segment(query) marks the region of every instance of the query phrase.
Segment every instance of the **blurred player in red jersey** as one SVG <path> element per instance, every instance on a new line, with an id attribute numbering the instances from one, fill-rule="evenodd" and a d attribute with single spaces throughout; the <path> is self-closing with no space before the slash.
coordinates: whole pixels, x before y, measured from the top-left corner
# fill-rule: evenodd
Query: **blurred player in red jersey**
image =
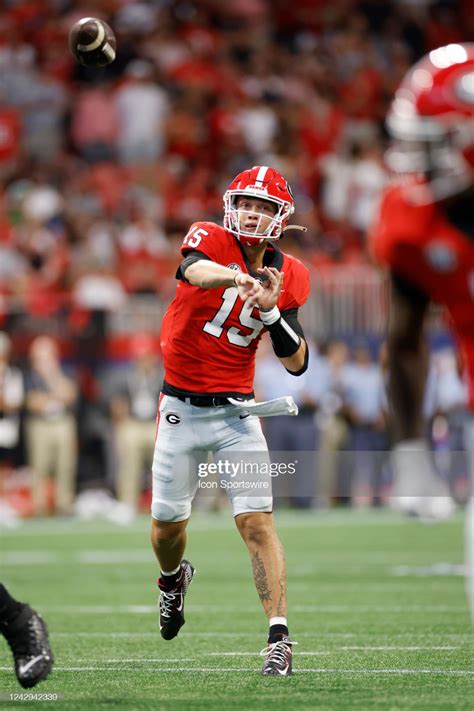
<path id="1" fill-rule="evenodd" d="M 400 507 L 408 513 L 434 519 L 447 517 L 454 508 L 446 486 L 435 476 L 424 434 L 422 415 L 422 403 L 428 364 L 428 350 L 424 333 L 424 326 L 430 301 L 443 304 L 447 311 L 465 364 L 469 393 L 470 408 L 474 409 L 474 44 L 452 44 L 432 51 L 412 67 L 396 93 L 387 120 L 387 127 L 394 141 L 387 157 L 390 167 L 402 178 L 384 195 L 378 219 L 371 236 L 373 252 L 378 260 L 390 269 L 391 291 L 388 349 L 389 353 L 389 383 L 396 443 L 394 450 L 394 495 Z M 474 450 L 472 437 L 466 441 L 468 450 Z"/>
<path id="2" fill-rule="evenodd" d="M 153 467 L 152 544 L 160 565 L 160 630 L 165 640 L 174 638 L 184 623 L 183 602 L 195 569 L 183 557 L 186 540 L 186 528 L 200 476 L 207 465 L 207 453 L 213 452 L 222 480 L 244 486 L 240 489 L 228 490 L 237 527 L 249 550 L 256 587 L 269 622 L 269 634 L 263 670 L 264 675 L 287 675 L 291 673 L 292 644 L 288 633 L 284 553 L 273 522 L 271 488 L 248 491 L 246 481 L 230 482 L 229 461 L 236 466 L 246 461 L 268 462 L 268 451 L 259 420 L 251 411 L 255 406 L 253 390 L 255 355 L 263 331 L 268 330 L 276 356 L 288 371 L 297 376 L 307 369 L 308 351 L 298 316 L 298 308 L 305 303 L 309 292 L 309 271 L 296 259 L 280 251 L 277 244 L 294 210 L 293 199 L 288 182 L 275 170 L 265 166 L 256 166 L 237 175 L 224 196 L 224 227 L 208 222 L 194 222 L 184 239 L 181 250 L 184 258 L 176 276 L 179 280 L 175 297 L 163 320 L 162 333 L 165 379 L 159 406 L 158 425 Z M 270 401 L 258 405 L 255 413 L 267 415 L 296 413 L 288 402 Z"/>

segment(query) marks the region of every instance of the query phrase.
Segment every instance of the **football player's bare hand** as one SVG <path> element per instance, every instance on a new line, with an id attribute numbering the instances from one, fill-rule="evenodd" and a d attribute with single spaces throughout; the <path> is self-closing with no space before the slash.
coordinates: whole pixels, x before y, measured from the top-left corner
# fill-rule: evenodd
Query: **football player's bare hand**
<path id="1" fill-rule="evenodd" d="M 258 300 L 259 307 L 263 309 L 269 309 L 274 307 L 277 303 L 282 289 L 284 273 L 279 271 L 275 268 L 271 267 L 258 268 L 259 273 L 266 276 L 268 278 L 261 284 L 262 288 Z"/>
<path id="2" fill-rule="evenodd" d="M 245 302 L 249 302 L 250 305 L 255 305 L 257 296 L 261 291 L 261 286 L 259 281 L 258 281 L 248 274 L 243 273 L 239 273 L 235 280 L 238 290 L 240 298 Z"/>

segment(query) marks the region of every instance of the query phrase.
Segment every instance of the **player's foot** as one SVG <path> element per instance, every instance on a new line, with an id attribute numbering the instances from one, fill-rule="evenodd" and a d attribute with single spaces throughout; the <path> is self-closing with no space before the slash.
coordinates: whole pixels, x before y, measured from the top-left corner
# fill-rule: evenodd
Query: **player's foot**
<path id="1" fill-rule="evenodd" d="M 441 521 L 449 519 L 454 513 L 456 508 L 456 504 L 450 496 L 420 496 L 402 497 L 394 497 L 391 504 L 393 509 L 408 516 L 411 516 L 427 523 Z"/>
<path id="2" fill-rule="evenodd" d="M 47 677 L 51 670 L 54 660 L 49 644 L 47 626 L 41 616 L 26 603 L 16 619 L 11 624 L 1 623 L 0 630 L 10 646 L 14 659 L 16 675 L 19 683 L 25 688 L 31 688 Z"/>
<path id="3" fill-rule="evenodd" d="M 448 485 L 439 475 L 434 466 L 431 452 L 423 440 L 409 440 L 398 443 L 392 450 L 393 484 L 391 495 L 391 507 L 396 510 L 406 515 L 414 517 L 426 522 L 435 522 L 447 519 L 454 513 L 456 506 L 450 494 Z"/>
<path id="4" fill-rule="evenodd" d="M 260 652 L 260 655 L 266 657 L 262 670 L 263 675 L 287 676 L 292 674 L 292 645 L 296 644 L 286 636 L 282 636 L 281 640 L 273 643 L 269 643 L 267 647 Z"/>
<path id="5" fill-rule="evenodd" d="M 195 572 L 193 567 L 188 560 L 182 560 L 181 565 L 181 574 L 174 588 L 169 588 L 161 577 L 157 580 L 160 591 L 159 605 L 160 611 L 160 628 L 161 636 L 166 640 L 170 640 L 177 636 L 180 629 L 185 624 L 184 611 L 184 599 Z"/>

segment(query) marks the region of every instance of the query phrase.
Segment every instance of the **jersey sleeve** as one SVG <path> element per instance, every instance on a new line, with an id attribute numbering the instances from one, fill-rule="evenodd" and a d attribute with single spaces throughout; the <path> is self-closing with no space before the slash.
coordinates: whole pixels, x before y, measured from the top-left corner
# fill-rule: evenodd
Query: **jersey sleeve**
<path id="1" fill-rule="evenodd" d="M 280 311 L 285 311 L 291 309 L 297 309 L 305 303 L 309 295 L 310 287 L 309 270 L 296 258 L 286 255 L 282 270 L 284 273 L 283 287 L 278 304 Z"/>
<path id="2" fill-rule="evenodd" d="M 221 239 L 219 239 L 219 229 L 217 225 L 207 222 L 197 222 L 192 224 L 183 240 L 181 247 L 181 252 L 184 257 L 190 252 L 198 251 L 206 255 L 210 260 L 219 262 L 219 259 L 222 249 Z"/>

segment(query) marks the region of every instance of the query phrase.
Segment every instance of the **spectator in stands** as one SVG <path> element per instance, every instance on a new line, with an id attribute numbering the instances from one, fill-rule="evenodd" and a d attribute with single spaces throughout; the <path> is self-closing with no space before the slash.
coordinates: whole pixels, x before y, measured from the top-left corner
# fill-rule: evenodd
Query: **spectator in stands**
<path id="1" fill-rule="evenodd" d="M 468 469 L 468 462 L 465 452 L 466 448 L 465 435 L 469 423 L 468 398 L 467 386 L 459 372 L 459 362 L 454 352 L 450 349 L 444 349 L 433 355 L 434 366 L 437 376 L 436 387 L 435 414 L 432 424 L 431 439 L 436 463 L 440 472 L 446 477 L 454 495 L 456 496 L 456 489 L 462 485 L 462 479 L 466 477 Z M 461 490 L 460 497 L 464 496 Z"/>
<path id="2" fill-rule="evenodd" d="M 10 364 L 11 346 L 10 338 L 4 332 L 0 332 L 0 498 L 2 493 L 3 483 L 12 466 L 16 465 L 18 461 L 20 441 L 20 415 L 24 402 L 24 385 L 21 371 Z"/>
<path id="3" fill-rule="evenodd" d="M 26 405 L 27 415 L 26 428 L 27 454 L 32 473 L 31 487 L 34 510 L 37 515 L 47 515 L 48 509 L 46 478 L 52 473 L 55 477 L 55 512 L 61 515 L 68 515 L 72 512 L 75 490 L 75 479 L 77 459 L 76 424 L 74 409 L 77 398 L 77 389 L 73 379 L 66 374 L 61 363 L 58 347 L 55 341 L 47 336 L 38 336 L 32 343 L 29 350 L 30 368 L 26 378 Z"/>
<path id="4" fill-rule="evenodd" d="M 342 496 L 349 502 L 354 492 L 356 477 L 360 473 L 363 478 L 366 489 L 370 487 L 373 505 L 380 505 L 381 497 L 382 469 L 388 446 L 384 408 L 385 398 L 385 383 L 379 364 L 373 361 L 368 343 L 361 341 L 355 346 L 353 363 L 347 368 L 342 385 L 343 413 L 349 425 L 349 436 L 345 447 L 350 456 L 344 459 L 344 464 L 340 472 L 340 484 Z"/>
<path id="5" fill-rule="evenodd" d="M 285 453 L 279 456 L 287 459 L 289 453 L 294 453 L 295 457 L 289 456 L 288 461 L 298 460 L 295 476 L 276 477 L 273 481 L 273 492 L 276 502 L 283 500 L 299 508 L 309 508 L 314 501 L 316 490 L 316 451 L 319 446 L 319 433 L 316 422 L 316 414 L 322 397 L 327 387 L 327 373 L 314 344 L 308 343 L 310 356 L 308 370 L 296 380 L 291 374 L 282 373 L 280 368 L 274 368 L 275 359 L 267 340 L 261 354 L 257 359 L 255 384 L 259 399 L 266 400 L 286 395 L 292 395 L 299 409 L 299 417 L 285 416 L 269 418 L 264 423 L 265 435 L 270 452 Z"/>
<path id="6" fill-rule="evenodd" d="M 140 496 L 143 489 L 144 475 L 145 471 L 150 473 L 153 456 L 158 402 L 163 379 L 162 361 L 157 356 L 156 345 L 151 337 L 145 334 L 136 334 L 131 342 L 131 351 L 132 357 L 125 374 L 119 372 L 116 381 L 111 383 L 110 409 L 114 430 L 115 447 L 118 460 L 116 483 L 117 498 L 128 505 L 135 513 L 138 509 Z"/>
<path id="7" fill-rule="evenodd" d="M 80 89 L 75 99 L 71 128 L 71 137 L 78 152 L 89 162 L 116 160 L 116 146 L 120 129 L 118 110 L 113 97 L 113 88 L 111 82 L 105 82 Z"/>
<path id="8" fill-rule="evenodd" d="M 347 345 L 343 340 L 332 340 L 322 351 L 322 358 L 327 374 L 327 391 L 322 398 L 319 419 L 321 431 L 320 448 L 318 461 L 319 483 L 318 500 L 321 505 L 329 505 L 338 501 L 337 481 L 341 458 L 340 451 L 344 448 L 348 438 L 348 427 L 346 419 L 342 416 L 343 394 L 343 384 L 347 373 L 349 352 Z"/>
<path id="9" fill-rule="evenodd" d="M 165 147 L 164 140 L 164 131 L 168 110 L 169 101 L 166 93 L 154 80 L 154 67 L 150 62 L 136 58 L 127 67 L 125 73 L 126 83 L 118 89 L 116 96 L 116 102 L 119 118 L 119 130 L 118 147 L 120 159 L 125 164 L 156 161 L 163 153 Z"/>

